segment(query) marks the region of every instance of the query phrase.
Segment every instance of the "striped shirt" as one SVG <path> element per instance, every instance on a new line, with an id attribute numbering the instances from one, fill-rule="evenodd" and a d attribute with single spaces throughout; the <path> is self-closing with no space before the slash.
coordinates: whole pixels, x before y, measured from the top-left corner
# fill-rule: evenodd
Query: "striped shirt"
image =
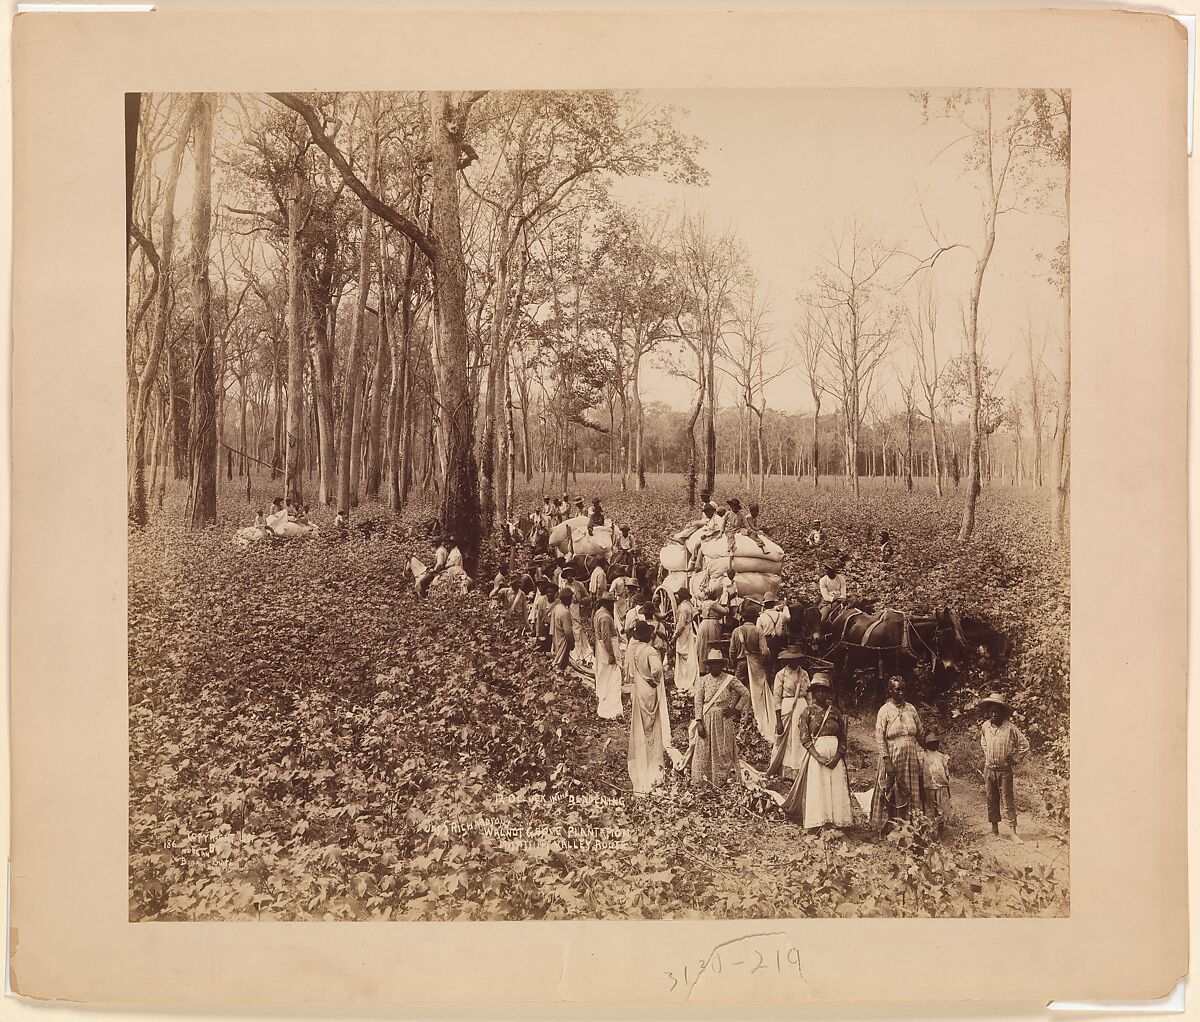
<path id="1" fill-rule="evenodd" d="M 985 768 L 992 769 L 1010 769 L 1023 760 L 1030 750 L 1029 742 L 1020 730 L 1009 719 L 997 727 L 989 720 L 983 722 L 980 744 L 984 752 Z"/>

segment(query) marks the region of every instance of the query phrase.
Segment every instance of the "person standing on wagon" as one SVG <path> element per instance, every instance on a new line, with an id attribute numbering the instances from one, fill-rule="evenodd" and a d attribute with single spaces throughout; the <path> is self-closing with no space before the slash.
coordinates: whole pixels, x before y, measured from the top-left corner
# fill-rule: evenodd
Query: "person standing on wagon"
<path id="1" fill-rule="evenodd" d="M 978 705 L 987 712 L 988 718 L 982 722 L 980 743 L 984 754 L 984 779 L 989 821 L 992 835 L 998 835 L 1002 807 L 1011 829 L 1010 838 L 1019 843 L 1013 781 L 1014 768 L 1028 756 L 1030 749 L 1028 740 L 1011 720 L 1011 708 L 999 694 L 993 692 Z"/>

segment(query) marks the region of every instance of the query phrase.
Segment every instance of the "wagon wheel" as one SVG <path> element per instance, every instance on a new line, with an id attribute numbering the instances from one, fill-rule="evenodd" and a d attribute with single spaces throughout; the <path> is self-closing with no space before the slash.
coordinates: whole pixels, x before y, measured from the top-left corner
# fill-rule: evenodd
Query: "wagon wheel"
<path id="1" fill-rule="evenodd" d="M 673 627 L 675 620 L 677 608 L 677 603 L 674 593 L 670 592 L 666 587 L 660 584 L 655 588 L 652 599 L 658 613 Z"/>

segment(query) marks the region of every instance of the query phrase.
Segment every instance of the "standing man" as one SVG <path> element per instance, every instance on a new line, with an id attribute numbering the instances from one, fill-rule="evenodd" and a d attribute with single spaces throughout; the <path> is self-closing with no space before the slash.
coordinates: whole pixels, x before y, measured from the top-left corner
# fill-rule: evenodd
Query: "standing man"
<path id="1" fill-rule="evenodd" d="M 571 609 L 573 594 L 569 588 L 564 588 L 559 591 L 558 600 L 553 609 L 551 617 L 551 639 L 552 663 L 555 670 L 564 671 L 568 670 L 570 654 L 574 646 L 574 627 Z"/>
<path id="2" fill-rule="evenodd" d="M 1024 760 L 1030 750 L 1029 741 L 1011 720 L 1011 708 L 999 694 L 992 693 L 985 699 L 980 701 L 979 706 L 987 712 L 988 718 L 982 723 L 980 744 L 984 755 L 984 771 L 985 789 L 991 833 L 998 836 L 1002 805 L 1011 830 L 1010 836 L 1013 841 L 1022 843 L 1018 835 L 1013 783 L 1013 768 Z"/>
<path id="3" fill-rule="evenodd" d="M 608 593 L 608 581 L 606 569 L 606 562 L 603 556 L 598 556 L 595 561 L 595 566 L 591 574 L 589 582 L 589 593 L 595 601 Z"/>

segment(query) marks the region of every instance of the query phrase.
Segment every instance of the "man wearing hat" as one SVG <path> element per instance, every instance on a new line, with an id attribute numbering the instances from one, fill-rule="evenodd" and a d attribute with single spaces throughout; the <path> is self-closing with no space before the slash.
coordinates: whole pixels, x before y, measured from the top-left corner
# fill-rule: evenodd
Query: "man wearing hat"
<path id="1" fill-rule="evenodd" d="M 773 671 L 785 643 L 784 630 L 785 622 L 783 612 L 774 593 L 768 592 L 764 596 L 758 620 L 759 627 L 766 639 L 769 653 L 768 662 L 768 670 Z"/>
<path id="2" fill-rule="evenodd" d="M 824 565 L 824 573 L 819 580 L 818 586 L 823 607 L 835 608 L 847 599 L 847 589 L 845 577 L 841 573 L 838 561 L 831 559 Z"/>
<path id="3" fill-rule="evenodd" d="M 551 647 L 553 668 L 566 671 L 569 665 L 569 658 L 574 645 L 574 630 L 571 609 L 574 595 L 571 589 L 565 587 L 559 590 L 558 597 L 551 614 Z"/>
<path id="4" fill-rule="evenodd" d="M 1028 755 L 1030 747 L 1027 739 L 1011 720 L 1011 707 L 998 693 L 994 692 L 977 704 L 988 714 L 981 727 L 981 745 L 984 755 L 984 778 L 989 820 L 992 834 L 998 834 L 1002 808 L 1011 828 L 1011 838 L 1018 842 L 1013 781 L 1013 769 Z"/>
<path id="5" fill-rule="evenodd" d="M 750 692 L 738 679 L 728 672 L 725 654 L 713 647 L 707 654 L 705 662 L 706 672 L 698 681 L 694 698 L 694 743 L 691 778 L 692 783 L 706 782 L 719 786 L 731 779 L 739 779 L 739 759 L 736 741 L 739 720 L 751 706 Z"/>
<path id="6" fill-rule="evenodd" d="M 767 771 L 769 775 L 779 774 L 789 778 L 794 776 L 804 757 L 804 749 L 800 739 L 800 718 L 808 703 L 807 696 L 810 679 L 802 664 L 803 655 L 798 646 L 789 646 L 780 653 L 778 660 L 780 666 L 774 677 L 772 689 L 776 736 L 770 764 Z"/>
<path id="7" fill-rule="evenodd" d="M 619 664 L 616 629 L 613 615 L 614 599 L 608 592 L 597 596 L 598 607 L 593 616 L 593 626 L 596 650 L 594 672 L 597 701 L 597 715 L 603 719 L 615 719 L 622 716 L 621 690 L 622 680 Z"/>

